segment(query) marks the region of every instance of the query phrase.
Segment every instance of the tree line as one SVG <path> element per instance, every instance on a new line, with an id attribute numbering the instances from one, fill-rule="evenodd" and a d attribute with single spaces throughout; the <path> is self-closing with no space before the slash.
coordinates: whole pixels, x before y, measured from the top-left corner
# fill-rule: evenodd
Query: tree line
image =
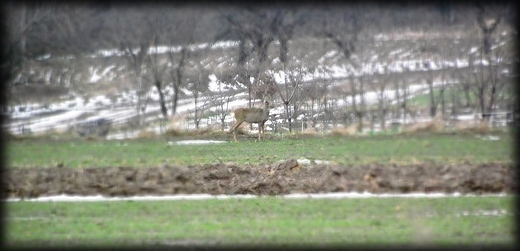
<path id="1" fill-rule="evenodd" d="M 462 71 L 458 67 L 446 65 L 446 58 L 455 53 L 461 53 L 451 39 L 445 36 L 443 45 L 419 45 L 415 54 L 429 62 L 444 65 L 440 70 L 435 70 L 429 65 L 424 65 L 425 73 L 420 76 L 430 87 L 430 116 L 436 116 L 439 105 L 444 113 L 448 80 L 457 79 L 462 93 L 468 98 L 464 102 L 470 102 L 470 92 L 477 97 L 477 103 L 482 114 L 489 113 L 498 101 L 507 96 L 511 75 L 503 72 L 512 72 L 511 37 L 503 37 L 499 34 L 506 26 L 510 34 L 515 34 L 512 23 L 515 17 L 513 3 L 493 4 L 479 1 L 461 5 L 449 0 L 431 4 L 417 4 L 406 2 L 381 6 L 374 4 L 305 4 L 294 6 L 283 4 L 273 5 L 249 4 L 222 5 L 170 4 L 166 5 L 148 4 L 115 5 L 109 2 L 105 4 L 63 4 L 34 2 L 6 3 L 3 7 L 8 36 L 4 38 L 4 61 L 2 65 L 2 78 L 7 88 L 39 84 L 31 81 L 30 62 L 48 63 L 59 75 L 63 68 L 70 67 L 70 61 L 62 59 L 72 57 L 77 63 L 101 49 L 119 49 L 137 96 L 136 112 L 139 118 L 138 124 L 143 124 L 142 116 L 149 101 L 146 93 L 152 85 L 159 93 L 162 116 L 166 118 L 175 114 L 182 88 L 189 88 L 195 96 L 207 88 L 210 74 L 216 74 L 221 82 L 239 84 L 246 87 L 250 108 L 255 98 L 268 94 L 281 98 L 288 127 L 304 111 L 311 118 L 318 118 L 314 107 L 323 107 L 323 114 L 332 113 L 337 94 L 343 95 L 348 107 L 341 116 L 344 121 L 353 116 L 361 128 L 367 116 L 367 105 L 363 98 L 358 99 L 354 97 L 371 89 L 379 92 L 377 115 L 384 120 L 390 107 L 384 93 L 389 89 L 401 90 L 409 84 L 409 77 L 386 68 L 387 74 L 372 76 L 361 74 L 373 56 L 366 53 L 375 43 L 373 38 L 376 34 L 407 30 L 427 32 L 442 30 L 476 29 L 477 52 L 466 51 L 469 64 Z M 323 39 L 340 53 L 335 60 L 349 66 L 352 72 L 348 80 L 350 84 L 348 90 L 331 92 L 330 81 L 316 79 L 310 86 L 302 78 L 305 73 L 321 69 L 325 78 L 327 65 L 315 61 L 328 51 L 314 47 L 297 51 L 290 44 L 299 39 Z M 202 64 L 202 60 L 213 45 L 221 41 L 236 41 L 238 44 L 227 69 L 217 74 Z M 274 83 L 272 73 L 273 69 L 286 70 L 284 84 Z M 175 45 L 179 49 L 161 54 L 148 52 L 166 45 Z M 401 108 L 394 114 L 411 109 L 406 104 L 406 90 L 395 94 L 401 97 Z M 68 85 L 81 85 L 85 80 L 70 73 Z M 433 83 L 441 77 L 447 84 L 434 88 Z M 61 77 L 46 85 L 59 86 L 65 78 Z M 164 93 L 165 87 L 171 87 L 173 93 Z M 205 43 L 205 48 L 194 48 Z M 379 56 L 388 60 L 391 56 Z M 343 113 L 334 112 L 336 117 Z"/>

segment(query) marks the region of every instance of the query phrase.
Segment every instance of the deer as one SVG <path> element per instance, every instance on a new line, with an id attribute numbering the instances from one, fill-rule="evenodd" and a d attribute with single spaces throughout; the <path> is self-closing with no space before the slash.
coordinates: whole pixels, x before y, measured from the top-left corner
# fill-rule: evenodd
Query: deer
<path id="1" fill-rule="evenodd" d="M 229 132 L 233 132 L 234 141 L 237 141 L 236 135 L 236 131 L 240 125 L 244 122 L 251 123 L 257 123 L 259 132 L 258 133 L 258 139 L 259 141 L 263 138 L 265 130 L 264 129 L 265 122 L 268 120 L 270 109 L 270 105 L 268 100 L 264 99 L 263 108 L 238 108 L 233 111 L 235 120 L 235 122 L 231 128 Z"/>

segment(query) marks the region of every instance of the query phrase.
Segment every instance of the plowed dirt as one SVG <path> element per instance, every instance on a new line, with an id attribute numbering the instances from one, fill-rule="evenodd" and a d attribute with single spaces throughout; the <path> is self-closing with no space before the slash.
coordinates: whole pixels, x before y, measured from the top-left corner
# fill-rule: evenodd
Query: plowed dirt
<path id="1" fill-rule="evenodd" d="M 516 191 L 516 184 L 513 164 L 479 164 L 443 165 L 439 164 L 399 165 L 382 165 L 378 164 L 345 166 L 329 165 L 301 165 L 294 159 L 276 163 L 239 166 L 232 164 L 208 164 L 199 166 L 135 168 L 131 167 L 97 168 L 88 168 L 74 169 L 61 167 L 51 168 L 9 168 L 4 175 L 5 180 L 2 198 L 28 198 L 63 194 L 78 195 L 130 196 L 141 195 L 208 194 L 227 194 L 280 195 L 294 193 L 364 192 L 387 193 L 431 192 L 462 193 L 497 193 L 501 192 L 512 193 Z"/>

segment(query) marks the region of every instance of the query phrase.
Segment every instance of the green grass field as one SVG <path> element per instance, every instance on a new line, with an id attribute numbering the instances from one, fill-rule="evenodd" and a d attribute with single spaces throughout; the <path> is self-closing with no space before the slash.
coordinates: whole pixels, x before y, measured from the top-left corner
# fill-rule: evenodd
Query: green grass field
<path id="1" fill-rule="evenodd" d="M 510 245 L 514 244 L 512 206 L 513 197 L 492 197 L 426 198 L 376 198 L 354 199 L 289 199 L 264 197 L 256 199 L 239 199 L 192 201 L 193 200 L 142 202 L 125 201 L 113 202 L 85 202 L 65 203 L 19 202 L 6 204 L 8 213 L 5 220 L 7 228 L 6 244 L 16 246 L 46 245 L 117 246 L 147 244 L 172 244 L 187 240 L 193 244 L 214 245 L 333 245 L 408 245 L 501 244 Z M 495 211 L 503 211 L 501 215 L 484 215 Z"/>
<path id="2" fill-rule="evenodd" d="M 412 245 L 501 244 L 510 245 L 514 244 L 512 206 L 514 197 L 470 197 L 423 199 L 397 198 L 341 199 L 287 199 L 272 197 L 253 199 L 240 199 L 191 201 L 75 202 L 6 202 L 7 213 L 4 223 L 6 227 L 6 242 L 9 246 L 102 245 L 170 244 L 205 245 L 333 245 Z M 415 164 L 423 162 L 455 163 L 513 162 L 513 136 L 503 133 L 498 135 L 500 140 L 484 140 L 471 135 L 438 135 L 347 137 L 311 137 L 295 136 L 291 139 L 279 139 L 260 142 L 247 141 L 205 145 L 167 145 L 167 140 L 83 141 L 24 140 L 8 142 L 7 147 L 8 167 L 36 168 L 54 166 L 62 162 L 66 168 L 123 166 L 146 167 L 165 164 L 178 165 L 215 163 L 220 161 L 241 164 L 267 163 L 293 158 L 328 160 L 342 165 L 378 162 L 382 163 Z M 481 215 L 481 210 L 485 212 L 505 210 L 508 214 L 496 215 Z"/>
<path id="3" fill-rule="evenodd" d="M 365 137 L 303 137 L 296 139 L 281 139 L 258 142 L 248 141 L 201 145 L 167 145 L 167 140 L 90 141 L 49 141 L 27 140 L 9 142 L 7 146 L 8 166 L 15 167 L 46 167 L 55 166 L 60 163 L 69 168 L 123 166 L 144 167 L 157 166 L 165 164 L 174 165 L 202 164 L 224 162 L 232 162 L 236 164 L 253 164 L 275 162 L 279 160 L 304 158 L 314 160 L 324 160 L 342 164 L 385 163 L 395 163 L 399 164 L 429 162 L 455 163 L 468 162 L 472 163 L 493 162 L 511 162 L 513 157 L 513 137 L 506 133 L 500 133 L 500 140 L 484 140 L 471 135 L 428 135 L 406 136 L 400 135 L 390 136 L 384 135 Z"/>

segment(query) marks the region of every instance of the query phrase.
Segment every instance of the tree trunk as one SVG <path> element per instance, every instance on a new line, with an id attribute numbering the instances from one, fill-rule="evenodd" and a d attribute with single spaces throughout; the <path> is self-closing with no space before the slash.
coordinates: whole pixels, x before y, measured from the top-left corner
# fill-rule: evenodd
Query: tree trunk
<path id="1" fill-rule="evenodd" d="M 385 109 L 384 107 L 380 109 L 380 116 L 381 116 L 380 121 L 381 125 L 380 123 L 381 129 L 382 131 L 386 130 L 386 107 Z"/>
<path id="2" fill-rule="evenodd" d="M 487 119 L 486 112 L 487 114 L 485 103 L 485 93 L 483 87 L 480 87 L 479 90 L 479 100 L 480 108 L 483 120 L 487 120 Z"/>
<path id="3" fill-rule="evenodd" d="M 177 67 L 174 72 L 171 72 L 172 78 L 172 86 L 174 90 L 174 94 L 172 101 L 172 117 L 176 112 L 179 92 L 182 85 L 183 77 L 183 72 L 188 56 L 188 47 L 187 49 L 186 46 L 181 49 L 181 58 L 179 59 L 179 63 Z M 173 61 L 173 54 L 170 54 L 171 59 L 169 60 Z"/>
<path id="4" fill-rule="evenodd" d="M 441 106 L 441 112 L 443 116 L 446 114 L 445 105 L 444 91 L 444 87 L 442 90 L 441 88 L 441 93 L 439 94 L 441 94 L 440 98 Z"/>
<path id="5" fill-rule="evenodd" d="M 280 61 L 284 64 L 285 64 L 287 60 L 288 50 L 288 44 L 286 39 L 281 39 L 279 40 L 280 44 Z"/>
<path id="6" fill-rule="evenodd" d="M 455 119 L 457 119 L 458 115 L 459 101 L 456 99 L 455 92 L 452 92 L 451 95 L 452 106 L 451 109 L 451 116 Z"/>
<path id="7" fill-rule="evenodd" d="M 436 115 L 436 107 L 437 109 L 435 102 L 435 98 L 434 93 L 433 84 L 432 80 L 427 80 L 428 82 L 429 87 L 430 101 L 430 114 L 431 118 L 435 117 Z"/>
<path id="8" fill-rule="evenodd" d="M 485 8 L 481 3 L 477 1 L 476 6 L 478 10 L 476 19 L 478 25 L 481 30 L 483 35 L 482 40 L 483 38 L 482 44 L 483 42 L 483 51 L 485 55 L 488 55 L 491 51 L 492 44 L 491 39 L 492 39 L 492 35 L 501 20 L 500 16 L 494 18 L 494 20 L 491 24 L 486 23 L 486 19 L 484 14 L 485 12 Z"/>
<path id="9" fill-rule="evenodd" d="M 163 116 L 166 119 L 168 117 L 167 113 L 167 109 L 163 92 L 162 91 L 162 85 L 160 81 L 158 80 L 156 80 L 155 83 L 155 87 L 157 88 L 159 95 L 160 100 L 160 104 L 161 112 Z"/>
<path id="10" fill-rule="evenodd" d="M 239 40 L 238 51 L 238 57 L 237 62 L 239 67 L 244 66 L 247 59 L 248 55 L 245 49 L 245 42 L 244 38 L 242 38 Z"/>
<path id="11" fill-rule="evenodd" d="M 172 106 L 172 117 L 176 112 L 178 102 L 178 98 L 180 89 L 180 86 L 178 84 L 173 86 L 174 91 L 173 95 Z"/>
<path id="12" fill-rule="evenodd" d="M 221 124 L 221 131 L 223 132 L 225 129 L 225 116 L 223 116 L 220 118 Z"/>
<path id="13" fill-rule="evenodd" d="M 194 112 L 194 120 L 196 128 L 197 129 L 199 129 L 199 125 L 198 114 L 198 93 L 197 95 L 195 90 L 194 93 L 194 103 L 195 107 Z"/>
<path id="14" fill-rule="evenodd" d="M 403 112 L 402 114 L 404 115 L 403 124 L 406 125 L 407 119 L 407 112 L 406 114 L 407 106 L 408 92 L 408 88 L 405 84 L 403 96 L 403 101 L 401 107 L 399 107 L 399 109 L 403 108 Z"/>
<path id="15" fill-rule="evenodd" d="M 137 65 L 136 66 L 136 72 L 138 84 L 137 95 L 137 118 L 138 122 L 137 124 L 139 128 L 140 128 L 142 124 L 141 118 L 142 112 L 141 114 L 142 99 L 141 101 L 142 89 L 142 80 L 141 71 Z"/>
<path id="16" fill-rule="evenodd" d="M 400 98 L 399 81 L 395 81 L 395 94 L 397 107 L 400 107 L 400 102 L 401 104 Z M 393 116 L 394 120 L 395 119 L 399 118 L 400 113 L 400 109 L 395 109 Z"/>
<path id="17" fill-rule="evenodd" d="M 361 133 L 363 129 L 363 118 L 365 114 L 366 110 L 365 108 L 364 91 L 364 81 L 363 79 L 360 83 L 360 87 L 359 92 L 360 97 L 359 112 L 358 111 L 359 121 L 358 128 Z"/>
<path id="18" fill-rule="evenodd" d="M 490 97 L 487 111 L 492 111 L 493 109 L 494 103 L 495 101 L 496 89 L 495 85 L 492 85 Z"/>

